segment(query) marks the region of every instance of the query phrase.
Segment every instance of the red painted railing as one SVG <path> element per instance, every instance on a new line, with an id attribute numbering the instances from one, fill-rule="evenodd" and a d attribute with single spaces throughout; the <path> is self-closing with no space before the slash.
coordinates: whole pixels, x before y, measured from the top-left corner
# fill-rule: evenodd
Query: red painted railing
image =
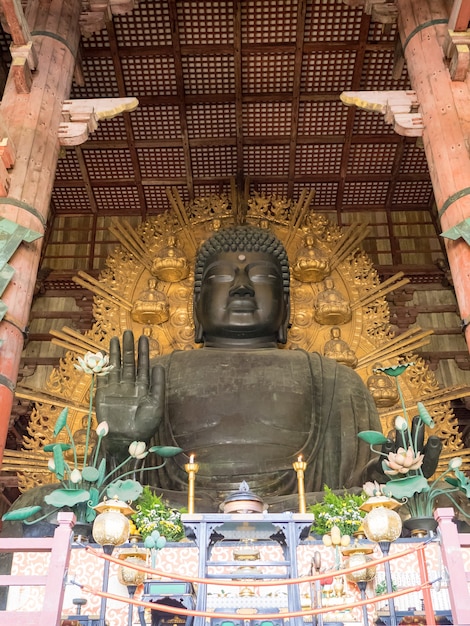
<path id="1" fill-rule="evenodd" d="M 6 538 L 0 539 L 0 552 L 50 552 L 50 558 L 48 568 L 44 575 L 0 575 L 0 586 L 45 586 L 43 605 L 36 611 L 0 611 L 0 626 L 12 626 L 16 624 L 23 626 L 59 626 L 64 595 L 65 579 L 69 562 L 75 517 L 72 513 L 58 513 L 58 520 L 59 524 L 52 538 Z"/>
<path id="2" fill-rule="evenodd" d="M 449 576 L 449 592 L 453 622 L 454 624 L 463 625 L 470 625 L 470 594 L 469 590 L 470 576 L 470 572 L 465 569 L 464 561 L 462 551 L 462 547 L 470 547 L 470 533 L 458 533 L 456 524 L 454 522 L 455 513 L 453 508 L 439 508 L 434 512 L 434 516 L 438 523 L 441 536 L 441 548 L 443 561 Z"/>

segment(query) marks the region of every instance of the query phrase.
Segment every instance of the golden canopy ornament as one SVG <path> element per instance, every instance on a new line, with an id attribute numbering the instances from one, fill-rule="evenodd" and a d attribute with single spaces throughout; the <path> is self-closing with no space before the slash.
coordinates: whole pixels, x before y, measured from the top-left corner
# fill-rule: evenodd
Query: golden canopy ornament
<path id="1" fill-rule="evenodd" d="M 52 342 L 65 348 L 66 354 L 49 377 L 45 391 L 18 389 L 16 395 L 36 402 L 22 452 L 6 452 L 3 470 L 17 471 L 20 489 L 24 490 L 51 481 L 43 445 L 52 440 L 53 425 L 62 407 L 69 406 L 69 421 L 72 433 L 81 428 L 83 414 L 88 412 L 89 379 L 74 368 L 77 356 L 89 351 L 107 350 L 112 336 L 121 336 L 124 330 L 132 329 L 135 337 L 146 334 L 152 342 L 152 355 L 195 349 L 192 314 L 193 270 L 195 255 L 200 244 L 217 229 L 242 222 L 269 229 L 284 243 L 291 263 L 291 317 L 287 343 L 282 349 L 301 349 L 323 353 L 334 327 L 340 328 L 341 340 L 356 357 L 351 364 L 367 385 L 377 361 L 384 366 L 413 361 L 413 365 L 402 378 L 401 384 L 407 409 L 413 416 L 417 401 L 424 401 L 436 425 L 435 433 L 444 441 L 442 463 L 457 450 L 465 459 L 465 467 L 470 467 L 450 404 L 451 400 L 462 396 L 462 388 L 440 389 L 433 373 L 414 351 L 426 344 L 431 333 L 414 327 L 396 337 L 391 326 L 386 294 L 409 282 L 400 272 L 382 283 L 370 259 L 360 246 L 369 231 L 363 223 L 353 223 L 346 228 L 340 228 L 312 209 L 313 192 L 303 191 L 297 201 L 254 193 L 242 201 L 232 186 L 232 194 L 200 197 L 185 206 L 175 188 L 166 190 L 172 208 L 164 213 L 151 217 L 135 229 L 123 220 L 115 220 L 110 228 L 121 244 L 110 254 L 98 280 L 81 271 L 73 280 L 94 293 L 94 325 L 83 335 L 67 327 L 52 333 Z M 328 314 L 318 315 L 317 302 L 321 303 L 326 290 L 333 288 L 336 293 L 331 305 L 346 312 L 343 316 L 331 315 L 336 324 L 328 324 Z M 377 402 L 384 432 L 389 433 L 400 405 Z M 142 302 L 141 294 L 149 291 L 149 285 L 159 293 L 158 301 Z"/>

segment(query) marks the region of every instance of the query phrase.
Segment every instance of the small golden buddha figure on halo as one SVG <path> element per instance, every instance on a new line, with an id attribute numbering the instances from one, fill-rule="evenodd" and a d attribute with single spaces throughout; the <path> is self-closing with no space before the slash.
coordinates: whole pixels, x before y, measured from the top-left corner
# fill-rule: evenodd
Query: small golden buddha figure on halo
<path id="1" fill-rule="evenodd" d="M 330 334 L 331 338 L 325 343 L 324 350 L 324 356 L 325 356 L 354 369 L 356 367 L 358 360 L 355 353 L 341 337 L 341 331 L 339 327 L 336 326 L 330 329 Z"/>
<path id="2" fill-rule="evenodd" d="M 157 289 L 157 282 L 155 278 L 148 279 L 148 289 L 141 292 L 131 311 L 131 317 L 136 322 L 144 324 L 159 324 L 168 320 L 169 316 L 169 306 L 165 294 Z"/>
<path id="3" fill-rule="evenodd" d="M 379 370 L 378 368 L 382 367 L 380 363 L 374 365 L 372 375 L 368 377 L 366 384 L 373 398 L 375 403 L 378 408 L 391 407 L 399 401 L 398 389 L 391 378 Z"/>
<path id="4" fill-rule="evenodd" d="M 153 358 L 161 354 L 161 349 L 158 340 L 153 337 L 152 330 L 151 326 L 148 325 L 143 327 L 142 331 L 142 335 L 148 337 L 149 347 L 149 358 Z M 135 348 L 138 349 L 138 339 L 135 343 Z"/>
<path id="5" fill-rule="evenodd" d="M 152 263 L 151 273 L 159 280 L 169 282 L 178 282 L 186 278 L 189 274 L 190 270 L 188 260 L 183 252 L 177 245 L 177 240 L 175 235 L 169 235 L 167 239 L 166 245 L 159 249 Z"/>
<path id="6" fill-rule="evenodd" d="M 325 254 L 315 244 L 315 240 L 313 234 L 306 234 L 304 240 L 304 245 L 299 248 L 297 255 L 292 268 L 293 276 L 298 280 L 302 282 L 319 282 L 325 278 L 330 272 L 330 266 L 329 261 Z"/>
<path id="7" fill-rule="evenodd" d="M 334 282 L 332 278 L 326 278 L 324 281 L 324 289 L 317 297 L 314 307 L 314 320 L 323 325 L 337 325 L 344 324 L 350 321 L 352 315 L 350 305 L 348 301 L 343 296 L 335 287 Z"/>

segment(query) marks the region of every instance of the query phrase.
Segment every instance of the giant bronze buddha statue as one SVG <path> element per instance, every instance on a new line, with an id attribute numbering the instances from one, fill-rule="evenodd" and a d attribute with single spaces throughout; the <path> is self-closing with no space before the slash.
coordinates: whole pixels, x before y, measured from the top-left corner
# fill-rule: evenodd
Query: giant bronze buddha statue
<path id="1" fill-rule="evenodd" d="M 129 331 L 124 332 L 122 349 L 118 337 L 111 338 L 110 361 L 115 367 L 107 376 L 100 378 L 96 398 L 97 420 L 109 422 L 106 453 L 118 460 L 126 456 L 129 443 L 134 440 L 179 446 L 186 453 L 170 459 L 156 477 L 157 485 L 169 494 L 186 490 L 187 476 L 183 467 L 193 453 L 199 465 L 196 496 L 207 497 L 204 510 L 208 510 L 208 502 L 219 503 L 245 479 L 252 490 L 270 503 L 296 492 L 296 475 L 291 465 L 301 454 L 306 462 L 305 487 L 307 492 L 321 492 L 326 484 L 334 490 L 362 485 L 364 469 L 369 459 L 369 447 L 355 436 L 361 430 L 382 430 L 373 399 L 359 375 L 349 368 L 316 353 L 280 348 L 286 342 L 289 320 L 289 264 L 284 246 L 269 230 L 248 226 L 235 226 L 217 231 L 201 247 L 196 259 L 193 309 L 196 340 L 203 348 L 177 351 L 150 360 L 147 337 L 140 337 L 136 366 L 133 334 Z"/>

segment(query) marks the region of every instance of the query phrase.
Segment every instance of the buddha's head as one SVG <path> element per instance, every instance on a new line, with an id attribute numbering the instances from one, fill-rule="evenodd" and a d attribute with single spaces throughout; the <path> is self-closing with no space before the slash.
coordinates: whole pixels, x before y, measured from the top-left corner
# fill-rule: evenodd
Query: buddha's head
<path id="1" fill-rule="evenodd" d="M 250 226 L 235 226 L 219 230 L 202 244 L 196 259 L 194 293 L 194 306 L 195 340 L 206 345 L 237 344 L 249 346 L 267 345 L 286 342 L 289 317 L 289 264 L 285 248 L 278 238 L 268 230 Z"/>

